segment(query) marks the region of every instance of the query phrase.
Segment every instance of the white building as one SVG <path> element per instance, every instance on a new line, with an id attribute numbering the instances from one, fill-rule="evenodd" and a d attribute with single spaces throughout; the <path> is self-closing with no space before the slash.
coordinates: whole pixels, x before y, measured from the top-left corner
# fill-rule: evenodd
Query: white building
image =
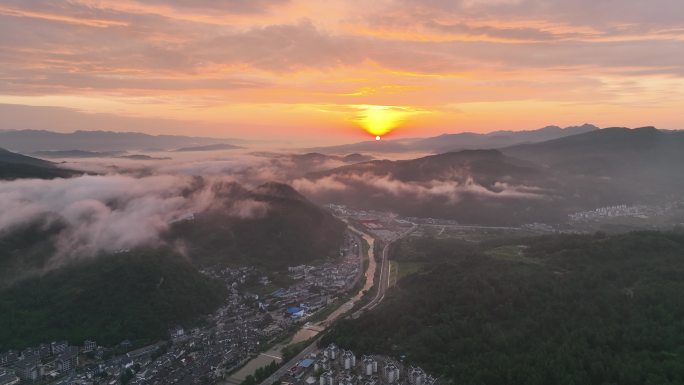
<path id="1" fill-rule="evenodd" d="M 334 385 L 335 376 L 333 370 L 328 370 L 330 371 L 327 371 L 321 375 L 319 381 L 319 385 Z"/>
<path id="2" fill-rule="evenodd" d="M 337 359 L 339 351 L 339 348 L 333 343 L 331 343 L 324 351 L 324 356 L 331 360 L 333 360 Z"/>
<path id="3" fill-rule="evenodd" d="M 399 366 L 391 362 L 389 362 L 384 366 L 384 371 L 385 377 L 388 383 L 392 384 L 398 382 L 398 381 L 400 377 L 400 371 Z"/>
<path id="4" fill-rule="evenodd" d="M 342 352 L 342 363 L 343 367 L 345 370 L 349 370 L 353 369 L 356 365 L 356 357 L 352 351 L 346 350 Z"/>
<path id="5" fill-rule="evenodd" d="M 425 385 L 427 375 L 426 374 L 421 368 L 417 367 L 411 367 L 409 371 L 409 376 L 408 380 L 411 385 Z"/>
<path id="6" fill-rule="evenodd" d="M 326 357 L 324 356 L 314 362 L 314 370 L 317 371 L 322 370 L 326 370 L 324 371 L 330 370 L 331 366 L 330 360 Z"/>
<path id="7" fill-rule="evenodd" d="M 363 356 L 362 359 L 362 373 L 366 376 L 373 376 L 371 375 L 377 374 L 378 369 L 378 365 L 377 361 L 373 358 L 369 356 Z"/>

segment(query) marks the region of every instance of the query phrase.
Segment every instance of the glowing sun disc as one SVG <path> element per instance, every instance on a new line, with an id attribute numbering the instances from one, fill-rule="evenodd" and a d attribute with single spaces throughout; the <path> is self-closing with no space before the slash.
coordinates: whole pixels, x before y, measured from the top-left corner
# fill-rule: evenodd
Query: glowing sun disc
<path id="1" fill-rule="evenodd" d="M 412 109 L 405 107 L 370 105 L 360 105 L 355 107 L 360 110 L 353 119 L 360 126 L 368 133 L 376 137 L 376 140 L 380 140 L 381 137 L 389 133 L 396 128 L 404 123 L 408 117 L 416 113 Z"/>

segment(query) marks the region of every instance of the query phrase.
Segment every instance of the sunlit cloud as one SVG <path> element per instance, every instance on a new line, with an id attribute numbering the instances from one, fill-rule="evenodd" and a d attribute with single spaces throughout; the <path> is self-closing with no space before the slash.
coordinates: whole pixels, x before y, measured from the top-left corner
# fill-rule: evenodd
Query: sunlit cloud
<path id="1" fill-rule="evenodd" d="M 617 124 L 632 126 L 644 123 L 670 128 L 681 126 L 684 70 L 684 3 L 678 0 L 624 1 L 619 8 L 606 1 L 516 0 L 383 0 L 371 3 L 358 0 L 314 2 L 302 0 L 251 0 L 205 1 L 79 0 L 58 2 L 7 0 L 0 3 L 0 102 L 12 105 L 63 107 L 84 114 L 108 114 L 160 123 L 148 125 L 150 131 L 181 133 L 191 121 L 203 135 L 246 135 L 300 138 L 332 136 L 351 139 L 379 135 L 424 135 L 463 130 L 528 129 L 552 123 L 561 125 L 589 121 L 601 125 Z M 64 129 L 54 120 L 34 119 L 35 128 Z M 73 119 L 70 127 L 95 130 L 92 119 Z M 15 128 L 16 119 L 3 119 L 0 129 Z M 597 114 L 601 106 L 611 113 Z"/>

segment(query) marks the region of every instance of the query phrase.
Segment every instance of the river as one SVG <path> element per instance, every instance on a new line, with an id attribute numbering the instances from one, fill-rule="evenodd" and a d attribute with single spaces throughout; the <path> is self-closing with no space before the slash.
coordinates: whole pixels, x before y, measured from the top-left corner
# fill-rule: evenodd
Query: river
<path id="1" fill-rule="evenodd" d="M 370 290 L 373 286 L 377 265 L 374 255 L 374 244 L 375 240 L 370 236 L 351 227 L 349 228 L 364 239 L 369 244 L 368 256 L 369 264 L 364 274 L 365 278 L 365 282 L 363 287 L 357 294 L 334 311 L 324 320 L 312 324 L 308 322 L 300 328 L 290 340 L 277 344 L 265 352 L 260 353 L 227 379 L 220 384 L 225 385 L 236 385 L 241 383 L 249 375 L 253 374 L 257 369 L 269 365 L 273 360 L 279 363 L 282 361 L 281 354 L 283 348 L 292 344 L 308 340 L 317 335 L 324 330 L 334 321 L 354 307 L 354 306 L 363 296 L 364 291 Z"/>

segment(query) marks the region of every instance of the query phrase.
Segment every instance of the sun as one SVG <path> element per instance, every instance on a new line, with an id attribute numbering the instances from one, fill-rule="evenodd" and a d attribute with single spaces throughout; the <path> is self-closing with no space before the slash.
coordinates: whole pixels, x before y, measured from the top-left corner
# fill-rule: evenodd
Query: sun
<path id="1" fill-rule="evenodd" d="M 407 107 L 386 106 L 372 105 L 355 106 L 360 111 L 354 116 L 353 120 L 367 132 L 376 138 L 376 140 L 380 140 L 382 136 L 386 135 L 406 121 L 408 117 L 417 112 Z"/>

